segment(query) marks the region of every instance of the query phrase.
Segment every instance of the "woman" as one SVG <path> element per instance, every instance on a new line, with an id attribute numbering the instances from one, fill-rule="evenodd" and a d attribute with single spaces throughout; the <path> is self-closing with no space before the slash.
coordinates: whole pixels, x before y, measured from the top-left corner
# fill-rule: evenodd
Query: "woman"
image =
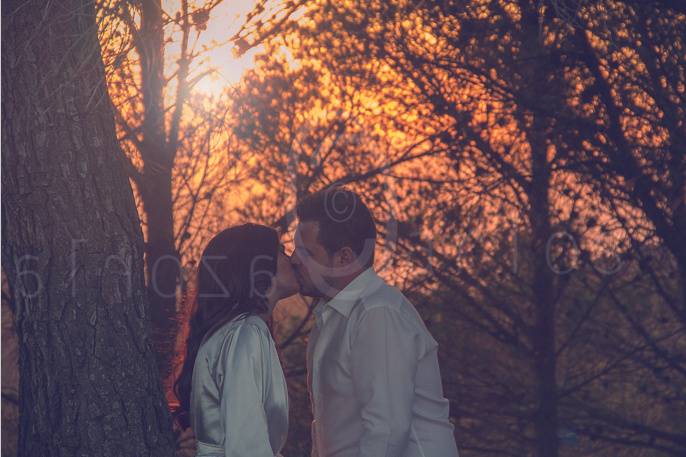
<path id="1" fill-rule="evenodd" d="M 189 417 L 198 445 L 197 457 L 273 457 L 279 453 L 285 442 L 288 425 L 288 400 L 285 379 L 267 322 L 277 301 L 296 293 L 299 287 L 288 258 L 284 253 L 275 230 L 257 224 L 245 224 L 222 231 L 211 240 L 202 255 L 198 271 L 196 307 L 191 318 L 186 356 L 182 370 L 174 386 L 180 405 L 175 414 L 179 418 Z"/>

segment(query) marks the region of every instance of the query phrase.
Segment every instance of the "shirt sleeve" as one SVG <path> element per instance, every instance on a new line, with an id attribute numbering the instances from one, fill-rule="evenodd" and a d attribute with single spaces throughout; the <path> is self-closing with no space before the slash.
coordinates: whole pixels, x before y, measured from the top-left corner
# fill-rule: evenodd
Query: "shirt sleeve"
<path id="1" fill-rule="evenodd" d="M 351 349 L 352 377 L 356 394 L 361 406 L 361 417 L 364 429 L 359 448 L 359 457 L 394 457 L 402 455 L 409 439 L 414 395 L 414 384 L 417 367 L 420 340 L 416 331 L 404 321 L 399 311 L 384 307 L 377 307 L 364 312 L 361 316 Z"/>
<path id="2" fill-rule="evenodd" d="M 237 330 L 231 342 L 223 348 L 221 369 L 222 377 L 220 408 L 223 420 L 225 457 L 274 457 L 269 440 L 268 424 L 265 412 L 263 394 L 267 376 L 263 360 L 264 345 L 267 344 L 266 338 L 257 327 L 249 324 L 243 324 Z"/>

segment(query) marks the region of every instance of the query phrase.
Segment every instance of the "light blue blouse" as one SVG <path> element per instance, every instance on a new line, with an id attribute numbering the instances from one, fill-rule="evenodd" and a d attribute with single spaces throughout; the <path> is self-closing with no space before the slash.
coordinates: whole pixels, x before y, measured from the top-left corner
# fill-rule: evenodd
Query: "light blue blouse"
<path id="1" fill-rule="evenodd" d="M 264 320 L 256 315 L 229 321 L 202 343 L 196 358 L 192 379 L 190 414 L 191 422 L 198 444 L 197 457 L 272 457 L 279 453 L 286 441 L 288 426 L 288 396 L 285 378 L 272 337 Z"/>

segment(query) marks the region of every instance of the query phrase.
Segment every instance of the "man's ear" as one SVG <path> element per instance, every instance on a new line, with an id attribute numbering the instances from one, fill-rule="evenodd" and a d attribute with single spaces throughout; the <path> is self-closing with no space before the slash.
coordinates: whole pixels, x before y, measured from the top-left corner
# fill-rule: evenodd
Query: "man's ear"
<path id="1" fill-rule="evenodd" d="M 357 256 L 353 250 L 350 247 L 346 246 L 342 248 L 337 252 L 337 258 L 336 263 L 341 266 L 348 265 L 356 260 Z"/>

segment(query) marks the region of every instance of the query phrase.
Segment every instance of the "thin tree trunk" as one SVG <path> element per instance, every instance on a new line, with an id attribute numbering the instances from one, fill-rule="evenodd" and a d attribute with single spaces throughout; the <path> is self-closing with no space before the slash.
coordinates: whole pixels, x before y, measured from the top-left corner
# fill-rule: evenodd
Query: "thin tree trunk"
<path id="1" fill-rule="evenodd" d="M 532 181 L 530 198 L 530 213 L 529 217 L 532 228 L 533 252 L 533 300 L 535 305 L 536 317 L 532 338 L 534 353 L 534 363 L 536 382 L 537 409 L 534 420 L 536 433 L 536 457 L 556 457 L 558 453 L 558 408 L 556 370 L 556 351 L 554 282 L 552 267 L 548 264 L 547 245 L 551 235 L 549 207 L 550 166 L 547 160 L 545 143 L 542 139 L 545 133 L 543 124 L 534 121 L 531 136 L 539 138 L 530 142 L 532 149 Z"/>
<path id="2" fill-rule="evenodd" d="M 86 0 L 68 0 L 47 3 L 33 0 L 3 3 L 2 46 L 2 263 L 16 296 L 16 323 L 20 343 L 21 409 L 19 456 L 171 456 L 173 449 L 170 420 L 148 336 L 149 318 L 143 266 L 143 240 L 131 190 L 117 157 L 113 113 L 108 101 L 97 33 L 94 3 Z"/>
<path id="3" fill-rule="evenodd" d="M 171 374 L 177 328 L 176 290 L 180 269 L 179 257 L 174 240 L 172 196 L 172 172 L 175 152 L 168 146 L 164 115 L 164 89 L 166 82 L 164 76 L 164 27 L 160 0 L 142 0 L 141 5 L 141 25 L 138 46 L 141 62 L 142 89 L 144 104 L 143 138 L 141 153 L 144 160 L 144 169 L 139 185 L 147 222 L 146 268 L 148 280 L 148 291 L 151 307 L 152 337 L 161 376 L 166 380 Z"/>
<path id="4" fill-rule="evenodd" d="M 533 269 L 532 288 L 535 318 L 531 339 L 534 357 L 533 363 L 536 388 L 537 405 L 534 417 L 535 439 L 535 456 L 540 457 L 557 457 L 559 453 L 558 430 L 558 406 L 556 368 L 556 309 L 553 268 L 548 261 L 547 249 L 551 234 L 551 219 L 549 195 L 551 180 L 551 165 L 548 158 L 548 143 L 546 139 L 551 130 L 549 121 L 537 113 L 522 110 L 522 126 L 527 126 L 527 137 L 530 147 L 531 184 L 528 189 L 529 211 L 528 217 L 532 233 L 532 251 Z M 537 5 L 526 0 L 521 0 L 522 18 L 523 48 L 521 52 L 524 65 L 522 72 L 525 77 L 525 86 L 522 92 L 528 104 L 535 106 L 535 101 L 544 96 L 549 103 L 560 93 L 554 86 L 556 70 L 544 56 L 549 52 L 541 42 Z"/>
<path id="5" fill-rule="evenodd" d="M 168 380 L 172 370 L 177 329 L 178 325 L 176 305 L 176 294 L 177 280 L 180 270 L 179 256 L 175 248 L 173 232 L 173 215 L 171 189 L 171 169 L 160 172 L 146 172 L 140 188 L 144 208 L 147 218 L 146 268 L 148 275 L 148 293 L 151 308 L 152 336 L 159 371 L 163 380 Z"/>

